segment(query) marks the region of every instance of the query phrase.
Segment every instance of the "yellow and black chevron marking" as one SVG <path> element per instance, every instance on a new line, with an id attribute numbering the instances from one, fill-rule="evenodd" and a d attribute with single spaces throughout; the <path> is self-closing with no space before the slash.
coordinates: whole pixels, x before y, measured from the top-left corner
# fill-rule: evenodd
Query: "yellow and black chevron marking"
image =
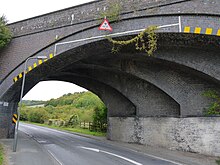
<path id="1" fill-rule="evenodd" d="M 218 29 L 216 33 L 215 29 L 214 31 L 213 28 L 207 28 L 195 27 L 185 26 L 184 29 L 184 33 L 191 33 L 200 34 L 213 35 L 220 36 L 220 29 Z"/>
<path id="2" fill-rule="evenodd" d="M 48 59 L 44 59 L 46 60 L 37 60 L 39 61 L 35 63 L 31 66 L 28 66 L 26 71 L 25 74 L 26 74 L 35 68 L 48 60 Z M 17 76 L 13 78 L 13 82 L 15 83 L 16 82 L 23 77 L 24 73 L 23 72 L 17 75 Z M 51 59 L 54 57 L 53 54 L 50 54 L 49 57 L 49 59 Z"/>
<path id="3" fill-rule="evenodd" d="M 17 114 L 13 114 L 12 121 L 12 123 L 16 124 L 16 121 L 17 123 L 18 118 Z"/>

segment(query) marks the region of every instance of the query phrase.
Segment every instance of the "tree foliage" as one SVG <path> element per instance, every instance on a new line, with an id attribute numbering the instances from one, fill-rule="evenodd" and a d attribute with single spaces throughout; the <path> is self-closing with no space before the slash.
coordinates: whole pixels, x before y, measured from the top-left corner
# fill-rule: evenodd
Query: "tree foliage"
<path id="1" fill-rule="evenodd" d="M 33 109 L 29 112 L 28 117 L 28 121 L 38 123 L 44 123 L 44 121 L 49 119 L 49 115 L 47 111 L 42 108 L 37 108 Z"/>
<path id="2" fill-rule="evenodd" d="M 97 107 L 94 109 L 93 120 L 94 123 L 100 123 L 107 124 L 107 108 L 104 106 L 100 107 Z"/>
<path id="3" fill-rule="evenodd" d="M 80 122 L 81 121 L 90 122 L 97 121 L 102 122 L 107 121 L 107 117 L 105 113 L 107 114 L 107 109 L 104 104 L 99 98 L 98 96 L 97 96 L 91 92 L 79 92 L 81 93 L 68 94 L 64 95 L 61 97 L 57 99 L 52 99 L 46 102 L 45 103 L 45 107 L 33 107 L 23 106 L 21 112 L 21 120 L 34 122 L 41 123 L 49 120 L 53 121 L 57 121 L 58 120 L 63 121 L 69 126 L 74 126 Z M 32 101 L 32 103 L 36 103 L 34 102 Z M 105 117 L 106 119 L 103 118 Z"/>
<path id="4" fill-rule="evenodd" d="M 205 92 L 204 91 L 203 96 L 204 96 L 209 98 L 213 100 L 212 102 L 209 106 L 205 113 L 208 115 L 220 115 L 220 94 L 218 92 L 211 90 L 209 90 Z"/>
<path id="5" fill-rule="evenodd" d="M 3 17 L 0 17 L 0 49 L 6 46 L 10 41 L 12 37 L 12 34 L 10 30 L 7 26 L 6 23 L 7 25 L 7 21 L 5 16 L 1 16 Z"/>

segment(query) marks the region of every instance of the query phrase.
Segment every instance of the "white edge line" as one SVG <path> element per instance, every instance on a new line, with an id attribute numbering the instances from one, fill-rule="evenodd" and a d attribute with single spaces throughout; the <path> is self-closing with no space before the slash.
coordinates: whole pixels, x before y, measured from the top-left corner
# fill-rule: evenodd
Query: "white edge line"
<path id="1" fill-rule="evenodd" d="M 64 164 L 60 161 L 58 159 L 50 150 L 47 150 L 56 161 L 61 165 L 62 165 Z"/>
<path id="2" fill-rule="evenodd" d="M 147 156 L 161 160 L 172 163 L 176 165 L 187 165 L 185 164 L 179 163 L 174 161 L 163 158 L 159 157 L 149 154 L 148 154 L 141 152 L 142 153 Z"/>
<path id="3" fill-rule="evenodd" d="M 139 151 L 129 148 L 125 147 L 122 146 L 122 148 L 135 152 L 144 154 L 144 155 L 154 158 L 168 162 L 178 165 L 187 165 L 189 164 L 184 164 L 174 161 L 160 157 L 149 154 Z"/>

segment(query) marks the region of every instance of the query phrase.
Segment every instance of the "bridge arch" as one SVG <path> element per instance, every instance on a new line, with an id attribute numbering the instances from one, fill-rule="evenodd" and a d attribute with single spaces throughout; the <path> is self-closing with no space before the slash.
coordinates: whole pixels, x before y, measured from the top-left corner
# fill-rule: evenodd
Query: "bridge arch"
<path id="1" fill-rule="evenodd" d="M 174 61 L 169 57 L 176 53 L 175 49 L 177 45 L 170 45 L 169 48 L 170 55 L 162 56 L 162 54 L 167 53 L 167 47 L 162 46 L 164 36 L 168 33 L 159 33 L 159 47 L 155 54 L 155 57 L 150 58 L 141 53 L 135 51 L 130 47 L 125 47 L 117 54 L 110 54 L 112 46 L 107 40 L 96 41 L 89 43 L 84 43 L 84 46 L 73 47 L 67 44 L 66 48 L 61 53 L 49 60 L 41 66 L 39 66 L 29 73 L 30 75 L 29 79 L 34 85 L 41 80 L 44 80 L 48 76 L 60 73 L 71 68 L 73 72 L 78 69 L 77 66 L 83 67 L 84 66 L 92 68 L 87 68 L 92 72 L 98 66 L 103 68 L 98 70 L 100 71 L 99 76 L 106 69 L 117 71 L 119 71 L 124 74 L 128 74 L 134 78 L 139 79 L 145 83 L 150 83 L 173 100 L 173 102 L 180 105 L 181 112 L 176 113 L 174 116 L 181 113 L 181 116 L 203 116 L 203 108 L 207 106 L 210 103 L 201 95 L 205 90 L 213 88 L 218 90 L 217 85 L 210 75 L 195 70 L 195 66 L 184 65 L 180 61 Z M 6 100 L 15 100 L 19 98 L 19 87 L 15 85 L 3 98 Z M 200 100 L 201 105 L 196 104 L 193 100 Z M 185 52 L 184 46 L 180 45 L 179 48 Z M 186 72 L 192 72 L 192 76 L 188 76 Z M 175 34 L 176 38 L 183 34 Z M 172 78 L 176 79 L 173 82 L 169 83 Z M 31 84 L 30 87 L 26 89 L 26 93 L 32 86 Z M 86 65 L 91 63 L 91 66 L 86 66 Z M 46 74 L 41 71 L 46 70 Z M 181 84 L 185 80 L 186 80 L 185 84 Z M 90 76 L 95 73 L 89 73 Z M 166 73 L 167 77 L 163 77 Z M 14 90 L 16 94 L 12 94 Z M 50 49 L 54 47 L 52 45 Z M 172 53 L 170 50 L 174 50 Z M 169 81 L 167 78 L 171 78 Z M 209 80 L 209 83 L 205 82 Z M 199 82 L 199 86 L 197 82 Z"/>
<path id="2" fill-rule="evenodd" d="M 123 137 L 130 133 L 129 139 L 122 139 L 122 141 L 137 142 L 144 144 L 154 142 L 155 145 L 166 139 L 164 147 L 174 146 L 174 148 L 183 149 L 187 150 L 189 145 L 193 148 L 189 150 L 207 153 L 200 147 L 209 148 L 210 144 L 203 144 L 201 131 L 193 127 L 187 123 L 194 123 L 195 119 L 181 118 L 177 117 L 204 116 L 203 109 L 208 107 L 211 100 L 207 98 L 202 97 L 202 93 L 207 90 L 212 89 L 219 91 L 219 82 L 220 78 L 219 65 L 220 61 L 219 50 L 220 23 L 219 20 L 219 4 L 218 0 L 214 0 L 209 2 L 179 0 L 161 1 L 141 1 L 136 5 L 138 10 L 134 11 L 126 6 L 130 3 L 135 5 L 133 1 L 128 0 L 125 3 L 121 17 L 121 21 L 112 25 L 114 29 L 114 33 L 139 29 L 143 29 L 150 25 L 154 25 L 173 24 L 178 23 L 178 16 L 181 16 L 181 28 L 178 26 L 168 27 L 157 30 L 158 38 L 158 49 L 155 53 L 155 57 L 151 58 L 143 56 L 143 53 L 134 51 L 132 46 L 123 48 L 117 55 L 110 54 L 112 45 L 102 38 L 82 42 L 66 44 L 58 46 L 56 56 L 50 59 L 51 53 L 53 53 L 55 48 L 55 44 L 62 42 L 67 42 L 80 39 L 108 34 L 109 33 L 97 31 L 98 23 L 92 16 L 97 16 L 97 11 L 93 13 L 94 15 L 83 16 L 71 21 L 62 19 L 68 17 L 74 12 L 76 8 L 54 14 L 60 18 L 55 17 L 51 14 L 24 21 L 11 25 L 15 36 L 8 48 L 4 49 L 0 54 L 0 100 L 8 101 L 10 110 L 14 108 L 19 98 L 22 73 L 25 59 L 32 56 L 47 55 L 49 60 L 33 69 L 36 62 L 36 61 L 29 62 L 32 69 L 27 75 L 27 81 L 25 92 L 29 91 L 32 86 L 40 81 L 54 79 L 58 79 L 75 83 L 87 87 L 112 106 L 110 114 L 111 126 L 111 139 L 117 139 L 116 135 Z M 145 113 L 137 117 L 132 116 L 145 111 L 141 104 L 147 105 L 144 101 L 145 96 L 150 93 L 159 94 L 152 98 L 155 102 L 152 103 L 159 109 L 164 106 L 166 109 L 170 106 L 174 113 L 174 118 L 156 118 L 145 117 L 150 115 Z M 173 135 L 177 128 L 184 130 L 186 127 L 191 133 L 197 131 L 200 136 L 196 139 L 201 142 L 196 143 L 193 136 L 190 140 L 185 137 L 171 137 L 167 139 L 166 133 L 168 132 Z M 155 124 L 156 131 L 162 131 L 164 136 L 158 140 L 156 134 L 148 134 L 147 130 L 155 131 L 149 126 L 148 121 Z M 118 128 L 117 123 L 121 124 L 121 135 L 113 132 L 113 128 Z M 136 33 L 121 35 L 117 39 L 123 38 L 124 39 L 134 36 Z M 106 1 L 99 1 L 92 4 L 97 9 L 96 3 L 104 8 Z M 117 113 L 114 110 L 119 101 L 123 105 Z M 207 119 L 196 119 L 196 123 L 203 124 Z M 149 87 L 152 91 L 147 93 L 144 89 Z M 48 24 L 45 20 L 51 20 L 53 24 Z M 125 115 L 130 116 L 127 123 Z M 112 100 L 109 99 L 112 95 L 116 97 Z M 156 127 L 158 123 L 162 123 L 159 128 Z M 122 132 L 127 127 L 128 132 Z M 131 79 L 133 82 L 126 86 Z M 179 139 L 184 139 L 179 144 Z M 137 84 L 134 88 L 131 84 Z M 138 94 L 139 95 L 135 95 L 135 89 Z M 127 89 L 134 89 L 132 92 Z M 195 10 L 194 6 L 199 6 Z M 194 143 L 198 145 L 195 148 Z M 104 90 L 108 91 L 103 94 Z M 127 114 L 123 115 L 126 110 Z M 129 130 L 132 126 L 133 130 Z M 170 144 L 171 141 L 175 143 Z"/>

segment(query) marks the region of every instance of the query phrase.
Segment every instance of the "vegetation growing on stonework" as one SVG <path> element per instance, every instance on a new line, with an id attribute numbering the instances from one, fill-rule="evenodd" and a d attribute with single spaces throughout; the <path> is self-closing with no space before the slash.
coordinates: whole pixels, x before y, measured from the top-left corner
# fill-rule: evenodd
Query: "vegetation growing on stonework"
<path id="1" fill-rule="evenodd" d="M 102 22 L 103 18 L 105 18 L 105 17 L 109 20 L 107 21 L 114 22 L 118 22 L 120 19 L 121 9 L 122 11 L 119 1 L 115 0 L 111 1 L 113 0 L 110 1 L 110 0 L 108 2 L 108 8 L 104 11 L 100 12 L 99 18 Z"/>
<path id="2" fill-rule="evenodd" d="M 220 115 L 220 96 L 218 92 L 211 90 L 209 90 L 205 92 L 204 91 L 203 96 L 204 96 L 212 99 L 213 101 L 208 108 L 205 113 L 207 115 Z"/>
<path id="3" fill-rule="evenodd" d="M 157 48 L 157 36 L 155 32 L 157 29 L 157 27 L 155 26 L 149 26 L 149 27 L 145 29 L 145 30 L 141 32 L 135 37 L 131 39 L 127 40 L 121 40 L 119 41 L 115 40 L 108 36 L 106 37 L 113 45 L 112 51 L 113 53 L 117 53 L 120 49 L 122 47 L 126 45 L 135 44 L 135 46 L 136 50 L 140 51 L 144 51 L 146 52 L 148 56 L 152 56 L 154 52 Z"/>
<path id="4" fill-rule="evenodd" d="M 12 37 L 12 34 L 10 30 L 7 26 L 7 21 L 5 16 L 1 16 L 3 17 L 0 17 L 0 49 L 6 46 L 10 41 Z"/>

